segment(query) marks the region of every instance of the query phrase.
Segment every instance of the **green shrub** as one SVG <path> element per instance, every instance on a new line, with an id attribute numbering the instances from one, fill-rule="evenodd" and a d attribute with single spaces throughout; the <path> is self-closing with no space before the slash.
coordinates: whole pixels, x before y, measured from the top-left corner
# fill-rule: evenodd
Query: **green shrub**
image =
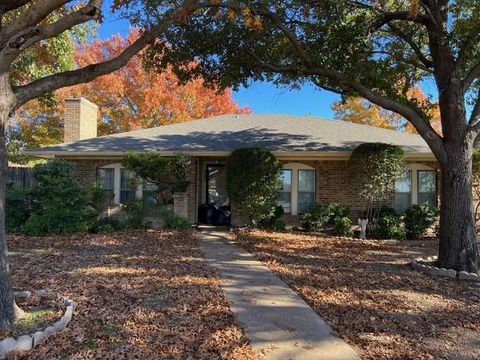
<path id="1" fill-rule="evenodd" d="M 405 229 L 402 225 L 401 216 L 394 213 L 385 213 L 380 216 L 377 223 L 374 227 L 372 236 L 379 239 L 396 239 L 401 240 L 405 238 Z"/>
<path id="2" fill-rule="evenodd" d="M 405 156 L 404 152 L 399 146 L 381 143 L 364 143 L 354 149 L 349 160 L 349 171 L 352 188 L 358 193 L 359 197 L 368 203 L 367 212 L 366 216 L 373 224 L 378 218 L 378 212 L 375 212 L 375 204 L 382 203 L 388 200 L 390 195 L 394 192 L 395 186 L 395 181 L 403 177 L 405 170 Z"/>
<path id="3" fill-rule="evenodd" d="M 283 207 L 281 206 L 277 206 L 274 210 L 273 214 L 270 218 L 266 218 L 261 220 L 258 225 L 260 229 L 261 228 L 271 230 L 284 230 L 286 225 L 285 224 L 285 223 L 281 218 L 284 213 Z"/>
<path id="4" fill-rule="evenodd" d="M 334 220 L 334 234 L 338 236 L 351 237 L 353 236 L 352 223 L 351 219 L 349 217 L 345 216 L 336 216 Z"/>
<path id="5" fill-rule="evenodd" d="M 191 228 L 191 226 L 189 222 L 185 219 L 181 217 L 174 214 L 172 210 L 165 208 L 160 211 L 160 216 L 164 219 L 165 223 L 165 228 L 170 229 L 183 230 L 187 230 Z"/>
<path id="6" fill-rule="evenodd" d="M 6 214 L 6 231 L 9 233 L 20 233 L 24 224 L 30 215 L 29 197 L 30 191 L 16 186 L 10 183 L 7 188 L 6 197 L 6 208 L 5 206 Z"/>
<path id="7" fill-rule="evenodd" d="M 24 232 L 28 235 L 68 234 L 88 231 L 95 222 L 99 212 L 91 203 L 88 199 L 87 196 L 73 179 L 73 169 L 71 164 L 64 161 L 55 160 L 36 165 L 33 169 L 33 173 L 35 180 L 35 185 L 31 192 L 31 214 L 24 226 Z"/>
<path id="8" fill-rule="evenodd" d="M 409 208 L 405 212 L 404 221 L 405 225 L 406 239 L 417 239 L 424 235 L 426 232 L 438 219 L 439 214 L 437 209 L 432 207 L 427 204 L 422 204 L 418 205 L 414 205 Z"/>
<path id="9" fill-rule="evenodd" d="M 248 220 L 251 225 L 258 227 L 262 220 L 270 219 L 274 214 L 281 185 L 280 172 L 281 168 L 280 164 L 273 154 L 264 149 L 258 148 L 244 148 L 233 151 L 228 160 L 226 170 L 227 189 L 231 200 L 234 205 L 235 210 L 239 212 L 241 216 Z"/>
<path id="10" fill-rule="evenodd" d="M 349 218 L 349 212 L 347 208 L 342 205 L 338 203 L 331 203 L 326 205 L 315 204 L 311 205 L 303 215 L 300 220 L 302 227 L 307 231 L 319 232 L 323 230 L 327 227 L 335 226 L 335 218 Z"/>
<path id="11" fill-rule="evenodd" d="M 132 229 L 143 229 L 149 226 L 146 221 L 146 208 L 144 202 L 140 199 L 136 200 L 123 205 L 122 209 L 125 215 L 125 227 Z"/>
<path id="12" fill-rule="evenodd" d="M 127 227 L 126 226 L 125 222 L 120 221 L 116 219 L 108 218 L 104 218 L 99 220 L 90 228 L 90 232 L 95 233 L 109 233 L 117 231 L 123 230 Z"/>

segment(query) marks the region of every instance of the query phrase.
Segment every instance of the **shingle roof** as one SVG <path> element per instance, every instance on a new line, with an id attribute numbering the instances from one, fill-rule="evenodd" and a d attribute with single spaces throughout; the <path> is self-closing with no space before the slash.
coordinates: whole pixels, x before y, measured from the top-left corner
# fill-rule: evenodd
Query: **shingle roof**
<path id="1" fill-rule="evenodd" d="M 63 155 L 94 152 L 121 153 L 128 151 L 142 152 L 147 151 L 174 152 L 228 152 L 240 147 L 261 147 L 278 152 L 343 152 L 352 150 L 361 143 L 370 142 L 381 142 L 399 145 L 408 153 L 432 154 L 427 145 L 420 136 L 374 127 L 340 121 L 324 120 L 312 117 L 299 117 L 272 115 L 223 115 L 200 120 L 111 135 L 43 148 L 31 153 L 39 156 L 48 154 Z"/>

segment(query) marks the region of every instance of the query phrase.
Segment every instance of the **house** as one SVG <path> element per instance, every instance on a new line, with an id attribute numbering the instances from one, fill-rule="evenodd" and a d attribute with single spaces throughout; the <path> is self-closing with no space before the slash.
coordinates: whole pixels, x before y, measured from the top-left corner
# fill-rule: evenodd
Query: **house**
<path id="1" fill-rule="evenodd" d="M 191 155 L 193 160 L 190 171 L 191 185 L 179 204 L 183 204 L 182 214 L 192 223 L 205 220 L 200 212 L 204 204 L 228 205 L 228 197 L 225 180 L 225 163 L 232 150 L 242 147 L 262 147 L 271 151 L 282 163 L 283 188 L 279 196 L 279 201 L 288 215 L 295 216 L 300 214 L 312 203 L 338 202 L 348 207 L 355 216 L 363 209 L 363 204 L 351 186 L 349 180 L 347 162 L 351 153 L 359 144 L 369 142 L 383 142 L 397 145 L 403 148 L 407 156 L 407 171 L 405 179 L 396 184 L 396 191 L 391 197 L 391 206 L 400 212 L 412 204 L 423 202 L 437 205 L 437 162 L 427 145 L 420 136 L 358 124 L 314 118 L 271 115 L 226 115 L 148 129 L 97 137 L 97 106 L 82 98 L 67 100 L 65 119 L 65 143 L 29 152 L 36 157 L 72 160 L 75 164 L 75 176 L 80 184 L 86 187 L 99 180 L 105 189 L 114 192 L 114 203 L 125 203 L 134 198 L 148 195 L 150 188 L 143 189 L 141 184 L 134 188 L 129 180 L 131 176 L 121 165 L 122 157 L 126 151 L 141 152 L 157 152 L 166 156 L 181 153 Z M 237 220 L 233 208 L 233 222 Z"/>

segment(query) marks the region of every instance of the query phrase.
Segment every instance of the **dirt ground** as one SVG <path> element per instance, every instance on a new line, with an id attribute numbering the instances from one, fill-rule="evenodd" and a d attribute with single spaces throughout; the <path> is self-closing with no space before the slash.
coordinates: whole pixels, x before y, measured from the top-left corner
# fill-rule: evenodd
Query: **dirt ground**
<path id="1" fill-rule="evenodd" d="M 101 235 L 88 235 L 50 238 L 12 237 L 8 238 L 13 283 L 16 290 L 33 290 L 44 289 L 66 295 L 79 303 L 74 318 L 65 331 L 34 350 L 19 357 L 21 359 L 240 359 L 256 359 L 243 330 L 235 320 L 221 291 L 216 274 L 204 261 L 198 248 L 198 242 L 191 232 L 149 232 L 140 231 Z"/>
<path id="2" fill-rule="evenodd" d="M 444 359 L 455 360 L 480 359 L 480 288 L 464 282 L 432 277 L 411 270 L 409 263 L 412 257 L 435 255 L 437 244 L 434 240 L 411 242 L 399 242 L 347 240 L 315 236 L 256 231 L 236 233 L 235 241 L 252 253 L 278 275 L 327 321 L 338 334 L 357 349 L 363 359 Z"/>

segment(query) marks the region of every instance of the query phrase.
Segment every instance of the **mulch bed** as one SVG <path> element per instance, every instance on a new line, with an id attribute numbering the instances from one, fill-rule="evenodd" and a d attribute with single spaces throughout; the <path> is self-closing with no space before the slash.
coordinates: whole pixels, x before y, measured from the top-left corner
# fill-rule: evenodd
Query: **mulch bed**
<path id="1" fill-rule="evenodd" d="M 41 238 L 13 236 L 8 239 L 13 283 L 17 290 L 31 290 L 44 289 L 70 297 L 78 304 L 74 317 L 66 330 L 31 352 L 23 354 L 19 359 L 243 359 L 256 359 L 243 330 L 236 321 L 220 289 L 217 275 L 204 261 L 198 247 L 198 242 L 192 232 L 150 232 L 139 231 L 100 235 Z"/>
<path id="2" fill-rule="evenodd" d="M 295 234 L 254 231 L 237 233 L 236 241 L 262 261 L 291 287 L 318 313 L 324 318 L 341 337 L 354 346 L 364 359 L 448 359 L 455 360 L 480 359 L 480 289 L 469 283 L 440 278 L 435 278 L 413 271 L 409 265 L 411 257 L 436 255 L 437 241 L 401 242 L 385 242 L 350 240 Z"/>

